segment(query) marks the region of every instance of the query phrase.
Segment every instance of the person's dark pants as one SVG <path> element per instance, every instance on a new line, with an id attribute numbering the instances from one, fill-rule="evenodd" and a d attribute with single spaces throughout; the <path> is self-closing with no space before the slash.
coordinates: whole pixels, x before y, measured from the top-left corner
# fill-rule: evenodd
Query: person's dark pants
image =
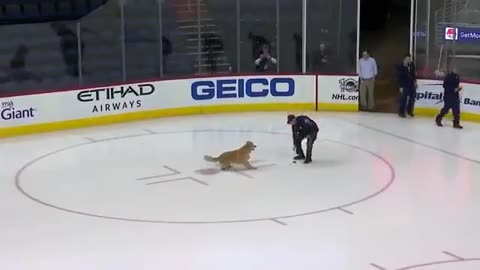
<path id="1" fill-rule="evenodd" d="M 313 145 L 317 137 L 317 132 L 313 133 L 312 133 L 305 136 L 299 136 L 296 138 L 295 145 L 297 155 L 305 157 L 305 155 L 302 148 L 302 141 L 305 139 L 307 139 L 307 153 L 306 158 L 307 160 L 311 160 Z"/>
<path id="2" fill-rule="evenodd" d="M 448 97 L 450 98 L 445 98 L 444 102 L 444 106 L 441 110 L 439 114 L 437 115 L 436 120 L 437 122 L 441 122 L 444 116 L 448 113 L 451 108 L 454 120 L 453 121 L 455 125 L 458 125 L 460 121 L 460 102 L 457 98 L 453 97 L 452 98 Z"/>
<path id="3" fill-rule="evenodd" d="M 403 91 L 401 97 L 399 109 L 399 115 L 404 116 L 405 116 L 406 113 L 410 115 L 413 115 L 416 96 L 416 92 L 414 87 L 410 87 L 406 88 L 403 88 Z"/>

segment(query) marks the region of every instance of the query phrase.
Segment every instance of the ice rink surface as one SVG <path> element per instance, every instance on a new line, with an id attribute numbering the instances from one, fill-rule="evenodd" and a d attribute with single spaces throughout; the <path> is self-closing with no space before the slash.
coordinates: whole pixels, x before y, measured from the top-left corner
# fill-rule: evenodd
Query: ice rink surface
<path id="1" fill-rule="evenodd" d="M 395 115 L 310 113 L 321 129 L 315 144 L 312 164 L 292 163 L 293 152 L 290 128 L 286 124 L 286 113 L 244 113 L 172 118 L 0 140 L 0 269 L 5 270 L 164 270 L 403 270 L 410 269 L 433 270 L 480 270 L 480 125 L 464 122 L 465 130 L 454 130 L 446 120 L 444 129 L 436 127 L 431 118 L 399 119 Z M 258 170 L 220 171 L 217 165 L 203 161 L 203 155 L 215 155 L 241 146 L 248 139 L 258 145 L 251 162 Z"/>

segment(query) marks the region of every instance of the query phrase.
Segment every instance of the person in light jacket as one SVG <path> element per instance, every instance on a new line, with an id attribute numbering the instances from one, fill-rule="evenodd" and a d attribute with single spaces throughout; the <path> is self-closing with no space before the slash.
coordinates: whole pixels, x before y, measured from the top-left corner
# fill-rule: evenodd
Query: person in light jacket
<path id="1" fill-rule="evenodd" d="M 359 66 L 360 88 L 360 106 L 362 110 L 368 110 L 370 111 L 374 109 L 374 93 L 375 79 L 378 73 L 378 69 L 376 61 L 373 57 L 370 56 L 368 51 L 364 51 L 362 54 L 362 58 L 359 61 Z"/>

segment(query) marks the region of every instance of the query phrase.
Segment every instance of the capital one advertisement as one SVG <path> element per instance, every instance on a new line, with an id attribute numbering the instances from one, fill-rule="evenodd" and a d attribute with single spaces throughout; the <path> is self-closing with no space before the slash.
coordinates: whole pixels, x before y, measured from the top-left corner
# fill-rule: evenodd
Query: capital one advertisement
<path id="1" fill-rule="evenodd" d="M 444 92 L 443 85 L 443 81 L 439 80 L 418 80 L 418 85 L 416 97 L 416 108 L 431 108 L 438 109 L 442 108 L 444 104 L 443 102 Z M 461 110 L 465 112 L 476 113 L 480 114 L 480 85 L 469 83 L 461 83 L 463 89 L 460 93 Z"/>

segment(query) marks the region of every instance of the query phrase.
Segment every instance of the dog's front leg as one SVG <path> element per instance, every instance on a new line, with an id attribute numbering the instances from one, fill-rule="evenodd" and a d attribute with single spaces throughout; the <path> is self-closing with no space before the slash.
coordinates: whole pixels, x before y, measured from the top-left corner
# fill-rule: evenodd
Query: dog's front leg
<path id="1" fill-rule="evenodd" d="M 253 166 L 247 161 L 242 164 L 248 169 L 255 169 L 257 168 Z"/>

